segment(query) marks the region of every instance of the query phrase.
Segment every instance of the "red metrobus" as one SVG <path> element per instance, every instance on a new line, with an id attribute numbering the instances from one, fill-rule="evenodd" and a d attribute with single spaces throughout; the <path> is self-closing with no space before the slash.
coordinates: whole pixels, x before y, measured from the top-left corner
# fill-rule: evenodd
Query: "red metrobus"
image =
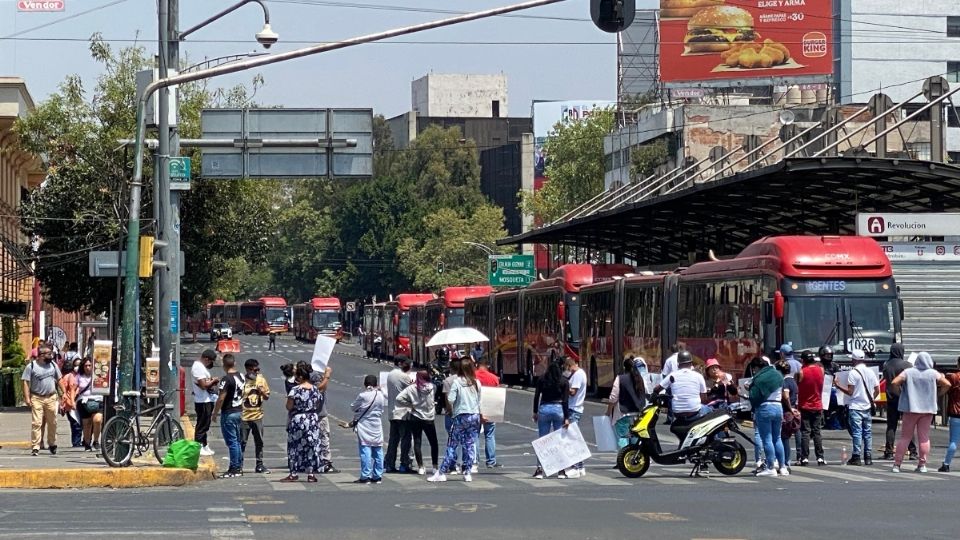
<path id="1" fill-rule="evenodd" d="M 206 304 L 203 312 L 201 315 L 200 331 L 204 333 L 208 333 L 211 331 L 213 322 L 220 322 L 224 321 L 224 308 L 225 302 L 219 299 L 211 303 Z"/>
<path id="2" fill-rule="evenodd" d="M 385 304 L 381 302 L 364 306 L 363 317 L 363 347 L 367 357 L 378 358 L 382 356 L 383 321 L 384 323 L 383 312 Z M 376 341 L 380 339 L 379 343 Z"/>
<path id="3" fill-rule="evenodd" d="M 450 328 L 461 327 L 465 325 L 465 300 L 472 298 L 486 298 L 494 291 L 492 286 L 456 286 L 443 289 L 439 298 L 434 298 L 414 307 L 411 312 L 412 358 L 416 364 L 426 364 L 431 358 L 425 344 L 440 330 Z"/>
<path id="4" fill-rule="evenodd" d="M 583 356 L 593 390 L 609 391 L 624 356 L 644 356 L 651 371 L 658 371 L 671 343 L 682 343 L 699 364 L 712 357 L 719 360 L 723 369 L 738 377 L 753 356 L 776 350 L 781 343 L 791 343 L 794 351 L 815 351 L 824 345 L 833 347 L 838 356 L 858 348 L 873 356 L 888 353 L 890 345 L 901 340 L 902 311 L 889 261 L 878 244 L 870 238 L 826 236 L 783 236 L 763 238 L 747 247 L 735 258 L 697 263 L 678 272 L 630 276 L 618 281 L 585 287 L 581 291 L 581 333 Z"/>
<path id="5" fill-rule="evenodd" d="M 262 297 L 257 301 L 260 305 L 260 314 L 258 324 L 256 327 L 258 333 L 262 334 L 266 334 L 270 332 L 279 333 L 284 333 L 289 331 L 290 327 L 289 315 L 286 300 L 280 297 Z"/>
<path id="6" fill-rule="evenodd" d="M 436 298 L 435 294 L 427 293 L 403 293 L 397 295 L 394 300 L 384 303 L 380 317 L 383 319 L 380 324 L 382 340 L 382 354 L 384 358 L 391 360 L 402 358 L 412 359 L 411 338 L 411 309 L 415 306 Z"/>
<path id="7" fill-rule="evenodd" d="M 316 297 L 307 302 L 293 305 L 293 322 L 292 327 L 295 337 L 302 340 L 315 341 L 318 334 L 340 338 L 341 334 L 341 301 L 335 297 Z"/>

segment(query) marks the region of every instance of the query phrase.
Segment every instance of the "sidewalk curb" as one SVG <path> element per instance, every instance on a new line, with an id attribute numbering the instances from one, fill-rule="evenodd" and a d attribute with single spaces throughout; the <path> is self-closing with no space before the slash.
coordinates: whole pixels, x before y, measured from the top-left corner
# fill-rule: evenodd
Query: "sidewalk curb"
<path id="1" fill-rule="evenodd" d="M 139 467 L 111 468 L 107 467 L 95 468 L 36 469 L 18 470 L 0 470 L 0 488 L 19 489 L 55 489 L 172 487 L 189 485 L 202 481 L 217 479 L 217 465 L 215 459 L 208 457 L 202 457 L 197 472 L 186 469 L 166 468 L 156 465 Z M 194 426 L 185 415 L 181 419 L 186 439 L 192 439 Z M 12 448 L 20 448 L 21 442 L 2 443 Z M 29 448 L 31 443 L 27 442 L 25 448 Z M 152 455 L 148 461 L 152 461 Z"/>
<path id="2" fill-rule="evenodd" d="M 32 445 L 31 441 L 0 441 L 0 448 L 17 449 L 30 449 Z"/>

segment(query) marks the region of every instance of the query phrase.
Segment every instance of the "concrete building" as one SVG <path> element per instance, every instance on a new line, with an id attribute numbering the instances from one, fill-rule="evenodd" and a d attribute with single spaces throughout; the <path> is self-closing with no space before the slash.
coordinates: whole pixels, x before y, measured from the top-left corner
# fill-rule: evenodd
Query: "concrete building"
<path id="1" fill-rule="evenodd" d="M 38 186 L 44 178 L 45 173 L 42 162 L 35 156 L 19 150 L 13 128 L 14 122 L 34 108 L 34 103 L 23 79 L 15 77 L 0 77 L 0 215 L 0 306 L 0 317 L 12 317 L 19 320 L 20 340 L 26 351 L 30 351 L 34 317 L 31 307 L 34 302 L 34 281 L 28 259 L 22 248 L 27 242 L 20 229 L 20 222 L 17 215 L 20 202 L 30 190 Z"/>
<path id="2" fill-rule="evenodd" d="M 495 118 L 508 117 L 507 86 L 507 78 L 505 74 L 439 74 L 431 73 L 412 82 L 412 110 L 421 116 L 434 117 Z"/>

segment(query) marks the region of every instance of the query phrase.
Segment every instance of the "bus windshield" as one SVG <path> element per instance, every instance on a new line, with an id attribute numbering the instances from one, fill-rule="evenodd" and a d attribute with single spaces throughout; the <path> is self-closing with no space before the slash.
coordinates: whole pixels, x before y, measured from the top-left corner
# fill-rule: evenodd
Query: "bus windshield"
<path id="1" fill-rule="evenodd" d="M 280 307 L 268 307 L 265 309 L 266 321 L 269 323 L 284 323 L 288 322 L 287 313 L 286 308 Z"/>
<path id="2" fill-rule="evenodd" d="M 410 315 L 409 311 L 405 311 L 400 314 L 399 319 L 398 335 L 409 336 L 410 334 Z"/>
<path id="3" fill-rule="evenodd" d="M 896 297 L 828 296 L 790 296 L 785 303 L 784 326 L 784 341 L 791 343 L 794 350 L 815 350 L 824 345 L 829 345 L 837 352 L 849 353 L 852 349 L 861 349 L 868 353 L 887 353 L 896 336 L 898 318 Z"/>
<path id="4" fill-rule="evenodd" d="M 312 326 L 316 329 L 334 329 L 338 327 L 340 323 L 339 318 L 339 313 L 335 311 L 318 311 L 313 313 L 313 317 Z"/>
<path id="5" fill-rule="evenodd" d="M 450 308 L 446 310 L 446 328 L 455 328 L 464 326 L 464 308 Z"/>

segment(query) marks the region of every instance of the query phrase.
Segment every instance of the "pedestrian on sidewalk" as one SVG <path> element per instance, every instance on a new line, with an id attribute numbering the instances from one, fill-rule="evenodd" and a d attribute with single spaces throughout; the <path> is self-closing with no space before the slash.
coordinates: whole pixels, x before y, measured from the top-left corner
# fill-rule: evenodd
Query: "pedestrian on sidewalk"
<path id="1" fill-rule="evenodd" d="M 932 357 L 926 352 L 920 352 L 917 356 L 914 366 L 906 369 L 893 379 L 892 385 L 900 395 L 898 404 L 899 410 L 903 415 L 903 428 L 895 452 L 893 472 L 900 472 L 900 467 L 911 439 L 915 432 L 919 454 L 917 472 L 923 473 L 927 472 L 926 464 L 930 449 L 929 433 L 931 424 L 938 408 L 937 398 L 951 389 L 951 383 L 935 369 Z"/>
<path id="2" fill-rule="evenodd" d="M 321 399 L 319 403 L 318 416 L 318 432 L 320 447 L 320 454 L 321 466 L 320 473 L 325 473 L 335 474 L 340 472 L 334 465 L 332 461 L 330 437 L 330 430 L 328 416 L 325 406 L 326 400 L 326 390 L 332 375 L 332 368 L 327 366 L 323 374 L 313 370 L 311 365 L 311 381 L 321 394 Z"/>
<path id="3" fill-rule="evenodd" d="M 471 466 L 476 460 L 477 444 L 481 422 L 480 407 L 480 386 L 477 380 L 472 361 L 462 361 L 460 367 L 461 375 L 450 386 L 450 390 L 447 396 L 448 408 L 453 419 L 444 459 L 439 470 L 427 480 L 431 482 L 445 482 L 447 472 L 456 466 L 457 459 L 456 454 L 458 447 L 463 447 L 463 474 L 465 482 L 472 482 Z"/>
<path id="4" fill-rule="evenodd" d="M 555 360 L 549 364 L 546 372 L 541 378 L 535 390 L 533 405 L 533 420 L 538 424 L 538 435 L 542 437 L 562 427 L 566 428 L 570 423 L 569 397 L 570 393 L 570 382 L 562 375 L 561 364 Z M 533 477 L 542 480 L 545 476 L 539 459 Z M 560 471 L 556 477 L 562 479 L 567 477 L 564 471 Z"/>
<path id="5" fill-rule="evenodd" d="M 862 350 L 856 349 L 849 356 L 854 365 L 853 369 L 848 371 L 847 385 L 842 385 L 838 382 L 839 377 L 834 379 L 834 386 L 840 391 L 847 395 L 848 416 L 852 439 L 852 455 L 846 464 L 853 466 L 872 465 L 872 417 L 875 407 L 874 401 L 879 394 L 879 381 L 877 375 L 865 365 L 866 357 Z"/>
<path id="6" fill-rule="evenodd" d="M 481 427 L 483 432 L 484 438 L 485 462 L 487 468 L 498 468 L 503 466 L 497 461 L 496 452 L 496 423 L 484 420 Z M 481 355 L 480 359 L 476 361 L 476 378 L 482 387 L 498 387 L 500 383 L 499 379 L 496 375 L 489 371 L 489 360 L 485 358 Z M 477 473 L 476 464 L 472 472 Z M 479 452 L 477 452 L 477 461 L 479 458 Z"/>
<path id="7" fill-rule="evenodd" d="M 411 363 L 409 359 L 402 357 L 397 367 L 390 372 L 387 377 L 387 384 L 388 408 L 390 412 L 389 427 L 389 439 L 385 459 L 385 473 L 411 473 L 409 455 L 412 441 L 408 427 L 408 423 L 405 419 L 409 412 L 409 408 L 398 405 L 396 401 L 398 395 L 414 382 L 413 374 L 410 373 Z M 400 469 L 396 468 L 398 445 L 400 449 Z"/>
<path id="8" fill-rule="evenodd" d="M 218 396 L 217 391 L 218 379 L 213 377 L 209 370 L 213 367 L 217 354 L 213 349 L 206 349 L 201 354 L 200 358 L 194 362 L 191 368 L 191 375 L 194 381 L 192 390 L 196 419 L 194 440 L 202 445 L 200 454 L 204 456 L 211 456 L 215 453 L 208 445 L 208 435 L 213 415 L 214 406 Z"/>
<path id="9" fill-rule="evenodd" d="M 882 375 L 886 385 L 886 425 L 885 442 L 883 458 L 890 459 L 894 457 L 896 434 L 901 415 L 899 411 L 899 394 L 892 384 L 894 379 L 911 365 L 904 359 L 904 346 L 900 343 L 895 343 L 891 346 L 888 360 L 883 364 Z M 915 442 L 911 439 L 909 446 L 909 453 L 912 459 L 916 459 L 917 451 Z"/>
<path id="10" fill-rule="evenodd" d="M 950 466 L 960 441 L 960 372 L 955 372 L 944 375 L 950 386 L 948 393 L 947 411 L 949 418 L 949 443 L 942 466 L 938 470 L 938 472 L 950 472 Z M 960 357 L 957 362 L 959 368 L 960 366 Z"/>
<path id="11" fill-rule="evenodd" d="M 251 432 L 254 438 L 256 463 L 255 472 L 269 475 L 270 471 L 264 466 L 263 459 L 264 438 L 263 423 L 263 406 L 270 396 L 270 389 L 266 378 L 261 374 L 258 360 L 250 358 L 245 361 L 245 378 L 242 391 L 243 395 L 241 418 L 241 452 L 245 455 L 245 449 Z"/>
<path id="12" fill-rule="evenodd" d="M 436 412 L 435 407 L 435 388 L 428 371 L 422 370 L 416 373 L 416 382 L 403 390 L 397 397 L 397 404 L 410 409 L 409 427 L 413 440 L 413 445 L 418 475 L 426 474 L 422 453 L 422 435 L 426 434 L 430 447 L 432 469 L 431 474 L 436 473 L 438 465 L 439 447 L 434 420 Z"/>
<path id="13" fill-rule="evenodd" d="M 219 396 L 214 406 L 213 415 L 214 419 L 219 416 L 222 437 L 229 453 L 229 469 L 220 477 L 227 478 L 243 476 L 243 453 L 241 443 L 241 419 L 243 404 L 243 397 L 244 379 L 236 369 L 234 355 L 228 353 L 223 356 L 222 360 L 224 375 L 218 384 Z"/>
<path id="14" fill-rule="evenodd" d="M 311 372 L 310 364 L 299 362 L 294 369 L 295 384 L 287 395 L 286 408 L 288 412 L 287 437 L 287 450 L 289 473 L 281 482 L 295 482 L 299 480 L 299 473 L 303 472 L 307 473 L 307 482 L 317 482 L 316 474 L 321 470 L 320 451 L 319 422 L 317 411 L 321 406 L 320 401 L 324 399 L 323 395 L 310 380 Z"/>
<path id="15" fill-rule="evenodd" d="M 54 355 L 51 347 L 47 344 L 39 344 L 37 354 L 37 359 L 29 363 L 22 373 L 21 379 L 26 403 L 31 409 L 32 416 L 31 429 L 31 455 L 35 456 L 39 454 L 43 426 L 46 426 L 46 440 L 50 453 L 55 455 L 57 451 L 57 430 L 58 392 L 63 393 L 60 370 L 53 362 Z"/>
<path id="16" fill-rule="evenodd" d="M 823 415 L 823 404 L 822 399 L 825 376 L 824 370 L 816 361 L 816 357 L 806 356 L 803 359 L 803 366 L 801 370 L 801 377 L 798 383 L 798 399 L 797 406 L 800 410 L 801 424 L 801 442 L 798 449 L 800 456 L 800 465 L 805 466 L 809 465 L 810 442 L 812 436 L 817 465 L 822 466 L 826 465 L 823 448 L 821 431 Z"/>
<path id="17" fill-rule="evenodd" d="M 358 447 L 361 464 L 360 477 L 354 483 L 363 484 L 380 484 L 384 473 L 383 452 L 383 430 L 381 421 L 384 410 L 387 405 L 387 399 L 378 385 L 378 377 L 374 375 L 366 375 L 363 382 L 364 388 L 351 404 L 350 408 L 353 413 L 352 422 L 340 425 L 353 428 L 358 438 Z"/>
<path id="18" fill-rule="evenodd" d="M 573 358 L 567 358 L 565 361 L 565 368 L 568 374 L 567 378 L 569 382 L 569 395 L 568 399 L 569 419 L 570 424 L 578 423 L 583 413 L 587 387 L 587 377 L 585 372 Z M 565 472 L 568 478 L 579 478 L 586 475 L 586 473 L 583 462 L 577 462 L 573 468 Z"/>
<path id="19" fill-rule="evenodd" d="M 757 472 L 755 476 L 790 476 L 781 436 L 783 413 L 782 397 L 783 393 L 783 376 L 774 366 L 768 365 L 756 373 L 749 385 L 749 398 L 754 414 L 755 428 L 759 435 L 763 449 L 763 453 L 765 460 L 765 467 Z"/>
<path id="20" fill-rule="evenodd" d="M 92 357 L 84 357 L 81 363 L 77 380 L 78 388 L 76 402 L 79 415 L 82 425 L 82 443 L 85 450 L 89 452 L 100 449 L 99 443 L 103 421 L 104 400 L 102 396 L 93 394 L 92 387 L 94 376 L 94 365 Z"/>
<path id="21" fill-rule="evenodd" d="M 77 411 L 76 402 L 78 388 L 77 383 L 77 377 L 79 373 L 80 363 L 80 358 L 78 357 L 68 362 L 64 362 L 61 379 L 63 385 L 64 391 L 59 404 L 59 411 L 61 416 L 65 416 L 70 424 L 71 432 L 71 445 L 75 448 L 83 446 L 82 439 L 82 425 Z"/>
<path id="22" fill-rule="evenodd" d="M 276 334 L 272 329 L 269 333 L 269 341 L 268 350 L 272 350 L 275 351 L 276 349 Z"/>

